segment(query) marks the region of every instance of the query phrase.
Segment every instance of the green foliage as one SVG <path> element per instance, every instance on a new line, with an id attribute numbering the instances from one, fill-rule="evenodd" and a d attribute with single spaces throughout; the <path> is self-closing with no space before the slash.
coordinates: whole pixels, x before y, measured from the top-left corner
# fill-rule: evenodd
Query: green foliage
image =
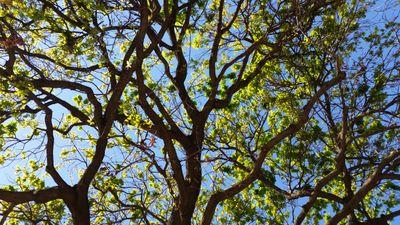
<path id="1" fill-rule="evenodd" d="M 76 0 L 72 1 L 0 1 L 0 166 L 15 167 L 16 175 L 4 190 L 16 192 L 45 190 L 53 185 L 62 186 L 51 168 L 51 160 L 62 178 L 71 187 L 63 190 L 71 193 L 86 182 L 92 224 L 153 224 L 166 223 L 174 213 L 193 207 L 190 224 L 200 224 L 211 196 L 240 185 L 250 177 L 257 176 L 239 192 L 217 204 L 213 221 L 217 224 L 292 224 L 302 204 L 313 199 L 317 185 L 335 170 L 340 171 L 318 190 L 326 194 L 316 197 L 304 220 L 305 224 L 328 223 L 368 181 L 378 167 L 391 152 L 399 152 L 399 24 L 396 19 L 386 20 L 383 25 L 374 25 L 364 22 L 375 13 L 373 1 L 342 1 L 335 3 L 320 1 L 226 1 L 204 0 L 191 2 L 175 1 L 110 1 Z M 43 224 L 72 224 L 71 203 L 64 197 L 35 205 L 35 199 L 15 205 L 6 224 L 27 224 L 33 221 Z M 364 195 L 351 212 L 360 222 L 388 214 L 399 205 L 399 180 L 382 178 Z M 385 165 L 383 173 L 398 174 L 398 157 Z M 329 88 L 326 84 L 345 73 L 345 79 Z M 81 180 L 92 168 L 95 172 L 91 180 Z M 1 200 L 1 210 L 6 211 L 12 204 Z M 184 202 L 188 195 L 194 199 L 193 203 Z M 344 150 L 344 159 L 338 156 Z"/>

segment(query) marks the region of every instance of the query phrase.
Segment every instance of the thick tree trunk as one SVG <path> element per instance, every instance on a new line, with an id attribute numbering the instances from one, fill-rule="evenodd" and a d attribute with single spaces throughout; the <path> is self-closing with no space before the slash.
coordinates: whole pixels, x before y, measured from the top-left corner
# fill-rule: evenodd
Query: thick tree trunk
<path id="1" fill-rule="evenodd" d="M 183 224 L 180 218 L 179 211 L 177 208 L 174 208 L 172 213 L 169 219 L 168 224 L 169 225 L 181 225 Z"/>
<path id="2" fill-rule="evenodd" d="M 201 152 L 197 148 L 196 150 L 189 151 L 193 154 L 188 154 L 186 165 L 187 173 L 185 182 L 186 184 L 185 189 L 179 196 L 169 220 L 169 225 L 191 225 L 191 222 L 195 209 L 199 194 L 200 194 L 202 175 L 200 157 L 201 159 Z"/>
<path id="3" fill-rule="evenodd" d="M 77 201 L 80 203 L 77 205 L 71 209 L 70 209 L 72 214 L 73 222 L 74 225 L 90 225 L 90 216 L 89 205 L 87 199 L 83 201 Z"/>
<path id="4" fill-rule="evenodd" d="M 194 184 L 192 183 L 187 186 L 185 193 L 181 193 L 183 194 L 178 198 L 178 202 L 175 203 L 176 207 L 172 210 L 171 216 L 168 223 L 170 225 L 192 225 L 191 221 L 193 216 L 200 191 L 200 184 Z"/>
<path id="5" fill-rule="evenodd" d="M 90 225 L 90 207 L 88 199 L 88 192 L 86 188 L 80 188 L 74 185 L 73 190 L 73 196 L 70 197 L 72 198 L 66 199 L 64 200 L 72 216 L 73 222 L 74 225 Z"/>
<path id="6" fill-rule="evenodd" d="M 188 186 L 187 191 L 184 195 L 184 196 L 179 197 L 179 202 L 176 203 L 177 206 L 173 209 L 171 216 L 168 223 L 170 225 L 189 225 L 193 224 L 191 222 L 194 212 L 199 193 L 200 188 L 195 190 L 190 190 L 190 186 L 189 188 Z"/>

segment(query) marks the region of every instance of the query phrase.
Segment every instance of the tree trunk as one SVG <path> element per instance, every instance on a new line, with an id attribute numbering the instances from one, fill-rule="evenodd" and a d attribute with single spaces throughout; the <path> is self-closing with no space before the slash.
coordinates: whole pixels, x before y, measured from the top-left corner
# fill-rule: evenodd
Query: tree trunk
<path id="1" fill-rule="evenodd" d="M 180 196 L 178 202 L 174 205 L 176 205 L 173 210 L 171 216 L 169 220 L 168 225 L 189 225 L 193 224 L 191 222 L 198 197 L 199 193 L 199 191 L 190 190 L 190 187 L 187 187 L 187 190 L 184 196 Z"/>
<path id="2" fill-rule="evenodd" d="M 195 183 L 190 183 L 186 188 L 185 193 L 181 193 L 181 194 L 178 199 L 178 202 L 176 202 L 170 218 L 168 224 L 169 225 L 189 225 L 193 224 L 191 222 L 194 212 L 200 191 L 200 184 L 197 182 L 193 182 Z"/>
<path id="3" fill-rule="evenodd" d="M 202 175 L 200 159 L 201 157 L 201 153 L 198 149 L 192 148 L 195 149 L 189 152 L 186 164 L 187 168 L 187 172 L 185 182 L 185 190 L 181 193 L 179 195 L 177 202 L 175 202 L 175 205 L 168 223 L 170 225 L 191 225 L 191 222 L 195 209 L 199 194 L 200 194 Z"/>
<path id="4" fill-rule="evenodd" d="M 88 199 L 88 192 L 86 188 L 80 188 L 74 185 L 73 190 L 73 194 L 71 198 L 67 199 L 64 200 L 69 210 L 72 215 L 73 223 L 75 225 L 90 225 L 90 207 Z"/>
<path id="5" fill-rule="evenodd" d="M 168 222 L 168 225 L 183 225 L 183 224 L 180 218 L 179 211 L 178 209 L 174 208 Z"/>

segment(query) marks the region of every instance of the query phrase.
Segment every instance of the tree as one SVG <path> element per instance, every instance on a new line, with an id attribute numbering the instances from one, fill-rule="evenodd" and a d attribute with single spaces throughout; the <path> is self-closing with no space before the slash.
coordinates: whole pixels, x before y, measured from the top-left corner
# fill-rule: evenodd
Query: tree
<path id="1" fill-rule="evenodd" d="M 40 0 L 36 1 L 2 1 L 0 14 L 1 142 L 2 150 L 0 161 L 5 168 L 15 167 L 16 178 L 0 190 L 2 217 L 0 224 L 175 224 L 317 224 L 325 220 L 327 224 L 386 224 L 400 214 L 398 192 L 400 186 L 399 115 L 399 26 L 396 2 L 378 13 L 374 9 L 382 4 L 362 1 L 289 0 L 285 1 L 159 1 L 69 0 L 61 1 Z M 377 26 L 366 19 L 381 18 Z"/>

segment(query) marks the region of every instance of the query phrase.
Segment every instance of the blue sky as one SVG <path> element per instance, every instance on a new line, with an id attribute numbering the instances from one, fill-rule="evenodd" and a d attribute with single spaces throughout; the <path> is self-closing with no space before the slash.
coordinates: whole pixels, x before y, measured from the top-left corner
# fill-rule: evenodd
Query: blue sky
<path id="1" fill-rule="evenodd" d="M 15 179 L 15 167 L 18 166 L 24 167 L 29 165 L 29 159 L 23 160 L 10 164 L 6 167 L 1 167 L 1 172 L 3 176 L 0 177 L 0 184 L 4 185 L 9 184 L 11 180 Z M 369 13 L 366 19 L 365 23 L 373 23 L 378 22 L 381 17 L 379 10 L 388 7 L 390 7 L 390 3 L 394 3 L 396 1 L 379 1 L 377 5 L 377 11 Z M 77 180 L 76 170 L 80 168 L 80 167 L 68 165 L 60 170 L 63 177 L 71 184 L 75 183 Z M 60 152 L 63 147 L 71 145 L 64 140 L 57 136 L 56 143 L 55 155 Z M 385 14 L 390 17 L 398 15 L 399 11 L 397 9 L 399 8 L 390 8 Z M 67 99 L 71 99 L 77 93 L 62 93 L 63 97 Z M 59 109 L 54 109 L 55 113 L 55 116 L 61 116 L 62 114 L 66 114 L 66 112 Z M 45 178 L 46 184 L 48 186 L 54 185 L 54 183 L 50 178 Z M 48 177 L 42 169 L 38 173 L 39 176 Z M 109 154 L 114 157 L 118 157 L 117 152 L 109 151 L 108 155 Z M 44 153 L 38 156 L 38 160 L 44 161 Z M 26 130 L 21 130 L 19 135 L 24 136 L 27 134 Z M 57 163 L 64 163 L 62 158 L 57 157 L 56 160 Z M 392 224 L 400 224 L 400 219 L 396 219 Z M 34 147 L 34 142 L 30 143 L 28 147 Z M 193 51 L 192 57 L 196 57 L 195 51 Z M 297 203 L 303 203 L 305 200 L 301 200 Z M 84 145 L 79 147 L 85 147 Z"/>

